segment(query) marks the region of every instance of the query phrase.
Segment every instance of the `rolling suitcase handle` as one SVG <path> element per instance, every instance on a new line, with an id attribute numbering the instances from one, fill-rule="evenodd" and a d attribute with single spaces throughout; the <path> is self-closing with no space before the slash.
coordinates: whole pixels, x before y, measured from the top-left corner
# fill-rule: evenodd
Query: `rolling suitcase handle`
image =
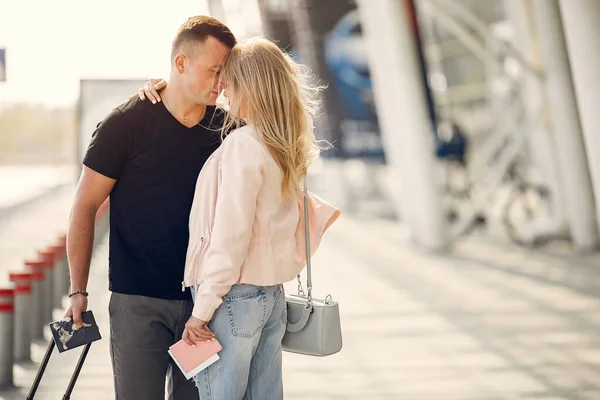
<path id="1" fill-rule="evenodd" d="M 55 346 L 55 342 L 51 339 L 37 374 L 26 400 L 33 400 L 39 385 Z M 87 343 L 84 347 L 80 356 L 66 391 L 63 397 L 63 400 L 69 400 L 74 387 L 91 346 L 91 343 Z"/>
<path id="2" fill-rule="evenodd" d="M 73 328 L 73 321 L 71 317 L 58 321 L 51 322 L 49 325 L 53 337 L 49 343 L 45 354 L 26 400 L 33 400 L 38 388 L 51 356 L 55 348 L 60 352 L 71 350 L 77 347 L 84 346 L 66 391 L 62 400 L 69 400 L 91 346 L 91 343 L 101 339 L 100 333 L 92 312 L 93 311 L 89 310 L 81 313 L 82 323 L 81 328 Z"/>
<path id="3" fill-rule="evenodd" d="M 36 392 L 38 388 L 39 384 L 44 373 L 51 355 L 54 349 L 55 345 L 54 341 L 52 338 L 49 343 L 45 354 L 37 373 L 29 393 L 25 400 L 33 400 Z"/>

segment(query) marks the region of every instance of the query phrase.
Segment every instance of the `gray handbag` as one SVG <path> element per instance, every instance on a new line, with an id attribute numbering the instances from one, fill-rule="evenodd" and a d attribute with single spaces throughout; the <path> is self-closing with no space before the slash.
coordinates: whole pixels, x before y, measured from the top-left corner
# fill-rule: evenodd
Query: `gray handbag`
<path id="1" fill-rule="evenodd" d="M 308 209 L 307 189 L 305 180 L 304 190 L 305 235 L 306 245 L 307 275 L 307 294 L 303 289 L 299 274 L 298 278 L 298 295 L 285 295 L 287 310 L 287 328 L 282 342 L 283 350 L 288 352 L 316 356 L 326 356 L 339 352 L 342 347 L 342 338 L 339 307 L 337 302 L 328 295 L 323 299 L 316 299 L 312 297 L 311 263 Z"/>

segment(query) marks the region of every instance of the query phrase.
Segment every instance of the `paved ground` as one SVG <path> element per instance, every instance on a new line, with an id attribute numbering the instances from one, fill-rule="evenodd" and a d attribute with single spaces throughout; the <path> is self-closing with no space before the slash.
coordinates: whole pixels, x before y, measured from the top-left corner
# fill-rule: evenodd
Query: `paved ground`
<path id="1" fill-rule="evenodd" d="M 34 198 L 28 198 L 26 205 L 19 206 L 14 205 L 9 213 L 0 218 L 0 285 L 8 281 L 8 272 L 18 270 L 23 267 L 24 259 L 35 255 L 36 251 L 41 249 L 45 246 L 55 243 L 59 235 L 66 232 L 67 224 L 74 191 L 74 187 L 69 185 L 47 190 L 47 194 L 37 193 Z"/>
<path id="2" fill-rule="evenodd" d="M 76 167 L 68 165 L 0 165 L 0 200 L 0 217 L 4 210 L 17 206 L 25 204 L 33 198 L 42 194 L 52 187 L 63 185 L 64 183 L 71 182 L 76 178 Z"/>
<path id="3" fill-rule="evenodd" d="M 574 256 L 567 248 L 556 246 L 544 252 L 533 252 L 483 238 L 470 238 L 459 245 L 450 256 L 429 255 L 411 246 L 402 227 L 383 221 L 356 220 L 344 215 L 327 235 L 314 263 L 314 287 L 317 296 L 331 293 L 341 304 L 345 344 L 341 354 L 322 359 L 284 354 L 285 399 L 417 399 L 421 400 L 600 399 L 600 256 Z M 94 345 L 72 398 L 112 399 L 112 382 L 107 339 Z M 97 316 L 104 338 L 108 337 L 106 274 L 107 245 L 101 242 L 94 257 L 90 289 L 90 306 Z M 78 355 L 75 351 L 55 356 L 36 399 L 60 399 Z M 20 389 L 0 392 L 0 400 L 23 399 L 37 367 L 32 363 L 15 366 L 16 382 Z M 64 212 L 68 204 L 57 199 L 52 207 L 47 205 L 45 215 Z M 21 228 L 40 226 L 40 219 L 22 216 Z M 33 360 L 41 359 L 46 343 L 34 343 Z M 295 290 L 293 282 L 287 289 Z"/>

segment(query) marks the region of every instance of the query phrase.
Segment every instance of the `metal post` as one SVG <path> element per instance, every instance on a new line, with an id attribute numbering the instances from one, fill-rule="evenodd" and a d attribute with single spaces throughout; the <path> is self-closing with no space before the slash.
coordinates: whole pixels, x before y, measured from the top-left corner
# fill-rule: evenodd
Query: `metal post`
<path id="1" fill-rule="evenodd" d="M 422 68 L 420 64 L 415 31 L 418 27 L 411 3 L 407 1 L 389 0 L 358 0 L 359 11 L 367 49 L 376 105 L 382 131 L 382 138 L 386 151 L 386 158 L 399 178 L 402 188 L 402 196 L 396 200 L 399 211 L 409 227 L 411 235 L 415 242 L 429 250 L 438 251 L 447 249 L 449 242 L 442 206 L 441 183 L 436 171 L 434 147 L 433 122 L 428 108 Z"/>
<path id="2" fill-rule="evenodd" d="M 565 209 L 570 223 L 570 231 L 574 247 L 581 251 L 596 249 L 600 241 L 595 214 L 595 206 L 578 110 L 561 19 L 558 0 L 532 0 L 534 21 L 536 25 L 542 58 L 544 62 L 547 94 L 552 116 L 555 138 L 558 150 L 557 161 L 564 190 Z"/>
<path id="3" fill-rule="evenodd" d="M 44 272 L 45 271 L 31 267 L 28 270 L 32 277 L 31 281 L 32 291 L 30 299 L 30 311 L 29 315 L 30 331 L 30 336 L 31 340 L 42 339 L 43 337 L 43 325 L 41 322 L 42 318 L 41 313 L 42 309 L 41 304 L 43 298 L 41 292 L 44 279 L 45 277 Z"/>
<path id="4" fill-rule="evenodd" d="M 68 261 L 67 248 L 67 236 L 65 235 L 61 235 L 58 241 L 59 245 L 63 247 L 65 252 L 65 256 L 64 259 L 65 265 L 64 270 L 65 268 L 64 277 L 64 294 L 68 293 L 70 289 L 70 274 Z"/>
<path id="5" fill-rule="evenodd" d="M 547 220 L 537 221 L 531 228 L 531 238 L 540 237 L 563 236 L 568 230 L 568 223 L 565 211 L 563 186 L 560 181 L 559 166 L 556 162 L 558 150 L 554 138 L 554 134 L 546 122 L 544 114 L 547 110 L 547 104 L 544 97 L 543 77 L 522 71 L 523 85 L 521 91 L 526 112 L 524 126 L 527 137 L 528 149 L 535 167 L 539 170 L 543 182 L 551 191 L 550 216 Z M 514 28 L 513 44 L 529 65 L 540 70 L 542 63 L 535 28 L 533 23 L 531 5 L 529 0 L 513 0 L 505 2 L 506 10 Z"/>
<path id="6" fill-rule="evenodd" d="M 39 260 L 25 261 L 26 270 L 33 273 L 33 292 L 32 323 L 32 339 L 44 339 L 43 330 L 44 326 L 50 322 L 46 315 L 46 305 L 48 297 L 47 284 L 47 278 L 48 272 L 45 261 Z"/>
<path id="7" fill-rule="evenodd" d="M 0 387 L 9 387 L 13 386 L 13 373 L 14 355 L 13 351 L 14 339 L 14 289 L 10 288 L 0 288 Z"/>
<path id="8" fill-rule="evenodd" d="M 15 284 L 14 313 L 14 361 L 29 361 L 31 358 L 31 315 L 32 273 L 9 273 L 9 280 Z"/>
<path id="9" fill-rule="evenodd" d="M 47 294 L 46 292 L 47 299 L 45 305 L 45 310 L 44 312 L 47 319 L 47 323 L 53 321 L 54 299 L 55 298 L 54 293 L 55 286 L 54 281 L 55 257 L 54 252 L 46 250 L 41 250 L 43 251 L 38 251 L 38 255 L 42 260 L 46 262 L 45 266 L 47 269 L 46 280 L 47 278 Z"/>
<path id="10" fill-rule="evenodd" d="M 574 83 L 587 154 L 588 167 L 591 175 L 593 188 L 596 199 L 596 218 L 600 219 L 600 114 L 597 109 L 600 104 L 600 86 L 598 75 L 600 68 L 600 51 L 597 40 L 600 36 L 600 2 L 596 0 L 560 0 L 560 7 Z"/>
<path id="11" fill-rule="evenodd" d="M 65 277 L 68 271 L 66 269 L 65 248 L 60 245 L 49 246 L 49 251 L 54 253 L 55 266 L 53 272 L 53 284 L 54 308 L 62 308 L 62 299 L 68 292 L 68 287 L 65 287 L 66 278 Z"/>

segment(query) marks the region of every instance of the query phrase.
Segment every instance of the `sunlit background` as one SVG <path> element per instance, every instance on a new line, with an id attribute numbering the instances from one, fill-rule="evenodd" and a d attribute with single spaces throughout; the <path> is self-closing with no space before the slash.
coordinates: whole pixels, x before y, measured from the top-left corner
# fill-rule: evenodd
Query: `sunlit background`
<path id="1" fill-rule="evenodd" d="M 598 231 L 600 210 L 600 85 L 596 75 L 600 68 L 600 0 L 302 0 L 40 1 L 0 0 L 0 289 L 12 287 L 8 273 L 25 270 L 24 261 L 38 260 L 41 251 L 63 242 L 81 159 L 96 124 L 115 106 L 124 102 L 149 78 L 169 78 L 171 42 L 180 24 L 192 15 L 209 14 L 225 22 L 239 39 L 265 34 L 310 69 L 324 86 L 323 111 L 316 125 L 317 136 L 335 145 L 310 169 L 309 188 L 341 209 L 343 215 L 326 235 L 314 262 L 314 295 L 339 300 L 345 345 L 341 353 L 321 359 L 284 354 L 284 386 L 287 399 L 407 399 L 411 400 L 600 399 L 600 236 Z M 112 375 L 108 350 L 107 221 L 104 213 L 98 221 L 89 297 L 105 339 L 93 346 L 73 396 L 112 400 Z M 40 328 L 24 343 L 19 329 L 8 330 L 24 307 L 18 306 L 13 318 L 0 313 L 0 400 L 24 399 L 50 336 Z M 54 358 L 36 398 L 60 399 L 78 355 L 68 352 Z M 65 302 L 58 288 L 54 312 L 42 316 L 43 325 L 60 315 Z M 65 272 L 64 248 L 54 268 Z M 285 287 L 296 292 L 295 281 Z"/>
<path id="2" fill-rule="evenodd" d="M 171 2 L 155 1 L 124 1 L 110 0 L 99 2 L 63 1 L 56 3 L 37 0 L 24 3 L 14 1 L 2 0 L 0 18 L 0 48 L 5 48 L 7 53 L 7 81 L 1 85 L 0 97 L 3 107 L 18 103 L 34 103 L 49 107 L 72 107 L 79 96 L 79 78 L 145 78 L 153 76 L 167 77 L 170 70 L 169 58 L 171 42 L 180 24 L 190 16 L 209 13 L 207 2 L 200 0 L 179 0 Z M 245 36 L 248 30 L 247 24 L 236 13 L 230 12 L 231 28 L 235 34 Z"/>

